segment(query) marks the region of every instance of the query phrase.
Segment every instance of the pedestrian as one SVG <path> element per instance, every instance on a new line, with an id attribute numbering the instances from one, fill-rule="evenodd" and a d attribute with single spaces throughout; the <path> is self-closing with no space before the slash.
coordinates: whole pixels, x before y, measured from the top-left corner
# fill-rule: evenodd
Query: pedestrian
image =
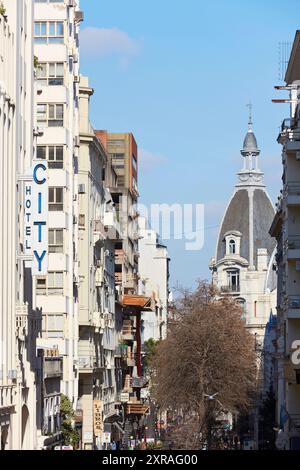
<path id="1" fill-rule="evenodd" d="M 117 446 L 115 441 L 113 439 L 111 446 L 111 450 L 114 450 L 112 451 L 117 450 Z"/>

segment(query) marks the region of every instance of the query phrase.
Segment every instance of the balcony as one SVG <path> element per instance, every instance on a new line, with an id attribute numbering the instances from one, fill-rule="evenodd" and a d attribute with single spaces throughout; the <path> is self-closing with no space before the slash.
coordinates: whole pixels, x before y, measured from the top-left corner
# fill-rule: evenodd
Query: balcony
<path id="1" fill-rule="evenodd" d="M 134 341 L 135 337 L 135 332 L 133 328 L 129 326 L 123 326 L 122 333 L 122 339 L 126 341 Z"/>
<path id="2" fill-rule="evenodd" d="M 290 295 L 288 298 L 288 318 L 291 319 L 299 319 L 300 317 L 300 295 Z"/>
<path id="3" fill-rule="evenodd" d="M 102 241 L 106 239 L 107 237 L 107 233 L 103 224 L 101 221 L 102 220 L 94 220 L 93 225 L 94 223 L 93 232 L 94 238 L 93 240 L 95 245 L 98 241 Z"/>
<path id="4" fill-rule="evenodd" d="M 300 261 L 300 237 L 298 236 L 289 236 L 287 240 L 285 241 L 284 246 L 285 253 L 288 259 L 295 260 L 295 259 L 299 259 Z"/>
<path id="5" fill-rule="evenodd" d="M 122 264 L 126 262 L 127 260 L 127 255 L 126 255 L 124 250 L 122 249 L 116 249 L 115 252 L 115 260 L 116 264 Z"/>
<path id="6" fill-rule="evenodd" d="M 288 182 L 285 187 L 285 191 L 284 192 L 286 197 L 286 201 L 287 205 L 300 205 L 300 184 L 297 182 Z"/>
<path id="7" fill-rule="evenodd" d="M 1 386 L 0 384 L 0 415 L 1 413 L 1 409 L 6 408 L 10 408 L 14 406 L 13 400 L 14 396 L 14 392 L 15 386 L 11 385 L 7 386 Z"/>
<path id="8" fill-rule="evenodd" d="M 96 368 L 97 368 L 97 365 L 95 353 L 95 348 L 94 344 L 86 340 L 79 340 L 78 355 L 78 367 L 80 372 L 90 372 Z"/>
<path id="9" fill-rule="evenodd" d="M 143 415 L 149 412 L 149 405 L 136 401 L 138 402 L 128 402 L 126 408 L 127 414 Z"/>
<path id="10" fill-rule="evenodd" d="M 226 294 L 238 294 L 240 291 L 240 285 L 227 285 L 225 286 L 221 286 L 220 291 L 221 289 L 221 293 Z"/>
<path id="11" fill-rule="evenodd" d="M 63 368 L 62 358 L 60 357 L 48 357 L 44 359 L 44 365 L 43 370 L 44 378 L 58 378 L 62 377 L 63 371 L 62 366 Z"/>
<path id="12" fill-rule="evenodd" d="M 16 335 L 20 340 L 24 340 L 28 333 L 28 309 L 26 304 L 20 304 L 16 306 Z"/>
<path id="13" fill-rule="evenodd" d="M 122 285 L 122 272 L 115 272 L 115 284 L 118 285 Z"/>

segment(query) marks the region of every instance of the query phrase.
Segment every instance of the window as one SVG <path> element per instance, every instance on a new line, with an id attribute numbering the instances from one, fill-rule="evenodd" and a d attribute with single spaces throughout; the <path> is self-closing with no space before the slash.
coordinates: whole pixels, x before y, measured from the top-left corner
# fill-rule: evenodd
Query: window
<path id="1" fill-rule="evenodd" d="M 62 253 L 63 251 L 63 229 L 49 229 L 49 236 L 48 240 L 49 248 L 49 253 Z"/>
<path id="2" fill-rule="evenodd" d="M 64 104 L 37 104 L 37 122 L 40 127 L 63 127 L 64 111 Z"/>
<path id="3" fill-rule="evenodd" d="M 35 36 L 34 40 L 36 44 L 64 44 L 64 25 L 63 21 L 51 21 L 49 22 L 35 22 L 34 34 Z"/>
<path id="4" fill-rule="evenodd" d="M 63 0 L 34 0 L 36 4 L 37 3 L 62 3 L 65 1 Z"/>
<path id="5" fill-rule="evenodd" d="M 63 272 L 57 271 L 59 272 L 48 272 L 48 276 L 46 277 L 37 278 L 36 281 L 36 291 L 37 295 L 62 295 L 63 293 Z"/>
<path id="6" fill-rule="evenodd" d="M 246 319 L 246 303 L 245 299 L 239 298 L 240 299 L 236 299 L 237 304 L 239 305 L 242 311 L 242 313 L 241 317 L 242 319 Z"/>
<path id="7" fill-rule="evenodd" d="M 134 155 L 132 155 L 132 166 L 135 171 L 136 173 L 137 171 L 137 162 Z"/>
<path id="8" fill-rule="evenodd" d="M 44 86 L 50 86 L 63 85 L 64 81 L 64 62 L 40 63 L 39 64 L 36 71 L 38 83 Z"/>
<path id="9" fill-rule="evenodd" d="M 229 253 L 231 254 L 235 254 L 236 252 L 236 244 L 235 240 L 231 239 L 229 242 Z"/>
<path id="10" fill-rule="evenodd" d="M 48 163 L 49 169 L 63 169 L 64 159 L 64 151 L 63 146 L 38 146 L 37 149 L 37 158 L 42 159 L 48 160 Z"/>
<path id="11" fill-rule="evenodd" d="M 49 190 L 49 211 L 63 211 L 63 188 L 57 187 L 50 187 Z"/>
<path id="12" fill-rule="evenodd" d="M 238 292 L 239 290 L 240 281 L 239 270 L 231 270 L 227 272 L 228 280 L 228 286 L 230 291 L 234 292 Z"/>

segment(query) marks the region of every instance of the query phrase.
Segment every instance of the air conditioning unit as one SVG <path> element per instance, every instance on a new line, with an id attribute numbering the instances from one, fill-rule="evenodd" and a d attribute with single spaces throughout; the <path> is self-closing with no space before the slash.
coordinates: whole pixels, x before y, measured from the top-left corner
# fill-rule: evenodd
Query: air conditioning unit
<path id="1" fill-rule="evenodd" d="M 84 20 L 84 16 L 83 11 L 82 11 L 79 10 L 75 12 L 75 20 L 76 22 L 80 22 Z"/>
<path id="2" fill-rule="evenodd" d="M 86 190 L 85 192 L 85 184 L 79 184 L 78 187 L 78 193 L 81 194 L 85 194 Z"/>

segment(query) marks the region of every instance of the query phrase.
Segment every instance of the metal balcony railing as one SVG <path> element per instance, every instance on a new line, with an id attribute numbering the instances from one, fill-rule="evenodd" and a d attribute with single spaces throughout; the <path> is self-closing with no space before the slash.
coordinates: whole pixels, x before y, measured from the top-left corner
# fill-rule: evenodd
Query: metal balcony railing
<path id="1" fill-rule="evenodd" d="M 221 286 L 221 292 L 224 293 L 235 293 L 240 292 L 240 286 L 239 284 L 237 285 L 231 285 Z"/>
<path id="2" fill-rule="evenodd" d="M 300 295 L 290 295 L 288 298 L 288 305 L 290 309 L 300 309 Z"/>
<path id="3" fill-rule="evenodd" d="M 286 239 L 285 244 L 285 248 L 290 249 L 300 249 L 300 237 L 298 236 L 290 236 Z"/>

